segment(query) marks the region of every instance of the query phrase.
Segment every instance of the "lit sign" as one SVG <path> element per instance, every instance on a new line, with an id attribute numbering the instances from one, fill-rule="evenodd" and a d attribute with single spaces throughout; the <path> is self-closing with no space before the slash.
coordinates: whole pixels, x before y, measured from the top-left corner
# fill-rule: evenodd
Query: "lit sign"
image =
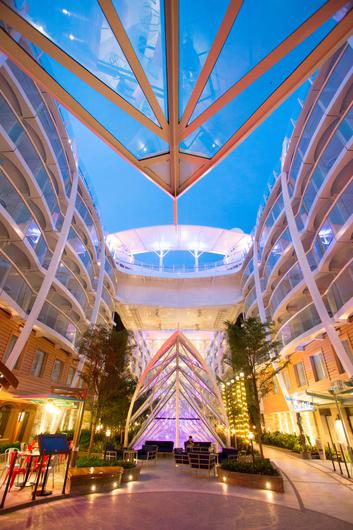
<path id="1" fill-rule="evenodd" d="M 293 402 L 293 408 L 295 412 L 310 412 L 314 411 L 314 405 L 312 402 L 304 401 L 288 397 L 286 399 Z"/>

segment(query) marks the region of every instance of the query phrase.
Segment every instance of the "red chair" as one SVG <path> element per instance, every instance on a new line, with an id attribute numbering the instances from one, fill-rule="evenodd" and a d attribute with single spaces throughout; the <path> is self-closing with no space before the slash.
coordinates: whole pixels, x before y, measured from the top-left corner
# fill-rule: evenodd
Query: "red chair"
<path id="1" fill-rule="evenodd" d="M 19 466 L 15 466 L 12 471 L 10 481 L 9 487 L 9 491 L 10 491 L 15 481 L 16 477 L 20 476 L 18 475 L 23 475 L 24 478 L 26 474 L 26 468 L 24 464 L 20 464 Z M 11 455 L 10 463 L 9 468 L 1 485 L 1 487 L 2 487 L 8 478 L 10 474 L 13 463 L 16 457 L 17 452 L 13 452 Z"/>

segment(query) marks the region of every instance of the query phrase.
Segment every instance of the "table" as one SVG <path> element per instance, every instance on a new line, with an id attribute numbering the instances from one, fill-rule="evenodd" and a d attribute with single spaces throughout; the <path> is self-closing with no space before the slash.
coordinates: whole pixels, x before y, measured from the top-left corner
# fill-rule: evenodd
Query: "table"
<path id="1" fill-rule="evenodd" d="M 23 451 L 25 452 L 19 452 L 18 457 L 26 458 L 29 457 L 28 463 L 25 476 L 23 482 L 18 485 L 21 490 L 25 487 L 30 485 L 31 484 L 27 484 L 28 479 L 32 469 L 32 463 L 34 458 L 40 458 L 40 454 L 39 451 L 29 452 Z"/>

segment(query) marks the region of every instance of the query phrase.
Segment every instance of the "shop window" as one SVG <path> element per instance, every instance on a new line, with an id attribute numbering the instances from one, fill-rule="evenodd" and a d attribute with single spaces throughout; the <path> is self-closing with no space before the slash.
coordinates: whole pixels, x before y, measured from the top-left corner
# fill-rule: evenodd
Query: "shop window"
<path id="1" fill-rule="evenodd" d="M 319 381 L 326 378 L 327 377 L 327 373 L 324 358 L 322 353 L 319 353 L 314 355 L 310 356 L 310 360 L 315 380 L 315 381 Z"/>
<path id="2" fill-rule="evenodd" d="M 297 383 L 298 387 L 301 387 L 307 385 L 307 380 L 306 376 L 303 361 L 298 363 L 294 365 L 294 370 Z"/>
<path id="3" fill-rule="evenodd" d="M 34 358 L 31 369 L 31 375 L 35 376 L 36 377 L 40 377 L 43 373 L 45 365 L 46 357 L 46 353 L 42 351 L 38 350 L 37 351 Z"/>
<path id="4" fill-rule="evenodd" d="M 67 386 L 70 386 L 72 383 L 74 377 L 75 371 L 76 370 L 72 367 L 70 367 L 68 373 L 66 383 Z"/>
<path id="5" fill-rule="evenodd" d="M 51 376 L 52 381 L 57 382 L 60 380 L 61 375 L 63 367 L 63 363 L 61 360 L 57 359 L 56 359 L 54 363 L 54 364 Z"/>

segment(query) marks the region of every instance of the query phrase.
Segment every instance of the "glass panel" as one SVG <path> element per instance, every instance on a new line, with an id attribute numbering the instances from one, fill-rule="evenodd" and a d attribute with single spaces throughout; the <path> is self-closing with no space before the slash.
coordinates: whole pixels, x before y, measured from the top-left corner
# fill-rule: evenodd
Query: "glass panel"
<path id="1" fill-rule="evenodd" d="M 40 0 L 29 0 L 26 4 L 26 9 L 16 9 L 28 22 L 52 41 L 84 67 L 127 101 L 142 112 L 152 120 L 156 122 L 153 112 L 148 103 L 143 92 L 136 79 L 97 1 L 93 0 L 87 0 L 80 2 L 73 0 L 65 0 L 64 4 L 59 0 L 53 0 L 47 3 Z"/>
<path id="2" fill-rule="evenodd" d="M 298 0 L 294 2 L 288 2 L 284 5 L 281 0 L 268 0 L 264 2 L 256 2 L 249 0 L 245 0 L 224 46 L 201 96 L 192 118 L 194 119 L 267 55 L 289 35 L 294 31 L 319 8 L 326 2 L 322 0 Z M 212 17 L 210 11 L 203 8 L 206 13 L 209 23 L 213 24 L 213 15 L 216 10 L 212 11 Z"/>
<path id="3" fill-rule="evenodd" d="M 318 43 L 322 40 L 332 27 L 333 23 L 328 22 L 313 33 L 310 37 L 306 39 L 291 52 L 229 103 L 186 138 L 180 145 L 181 150 L 209 157 L 213 156 L 227 140 L 231 137 L 233 133 L 243 125 L 256 110 L 293 71 L 299 65 Z"/>
<path id="4" fill-rule="evenodd" d="M 98 121 L 136 157 L 141 158 L 163 153 L 168 151 L 168 144 L 134 119 L 114 104 L 101 95 L 46 54 L 42 53 L 40 57 L 40 65 L 75 99 Z"/>
<path id="5" fill-rule="evenodd" d="M 167 117 L 168 113 L 167 106 L 166 56 L 164 28 L 164 0 L 134 0 L 134 2 L 121 2 L 121 0 L 113 0 L 114 6 L 121 20 L 128 35 L 129 39 L 149 81 L 162 109 Z"/>
<path id="6" fill-rule="evenodd" d="M 208 0 L 206 9 L 204 0 L 179 0 L 180 21 L 179 50 L 180 57 L 179 100 L 180 116 L 182 115 L 211 47 L 220 25 L 224 17 L 230 0 Z"/>
<path id="7" fill-rule="evenodd" d="M 34 358 L 31 369 L 31 375 L 37 377 L 41 375 L 46 355 L 47 354 L 41 351 L 37 351 Z"/>

